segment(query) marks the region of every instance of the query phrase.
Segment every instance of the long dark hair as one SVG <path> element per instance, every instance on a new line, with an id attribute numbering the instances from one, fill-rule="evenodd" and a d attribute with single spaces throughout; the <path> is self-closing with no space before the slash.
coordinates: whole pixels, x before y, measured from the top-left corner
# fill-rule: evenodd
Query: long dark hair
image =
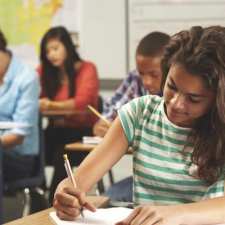
<path id="1" fill-rule="evenodd" d="M 44 88 L 44 93 L 51 99 L 53 99 L 56 95 L 61 85 L 61 76 L 59 68 L 56 67 L 51 64 L 47 58 L 46 49 L 47 44 L 49 40 L 54 39 L 56 39 L 60 41 L 64 46 L 66 50 L 67 54 L 67 56 L 64 63 L 66 73 L 68 77 L 69 83 L 69 96 L 71 97 L 73 96 L 75 91 L 74 80 L 74 76 L 76 76 L 76 71 L 74 65 L 77 62 L 81 61 L 79 54 L 78 54 L 70 36 L 69 32 L 65 28 L 61 26 L 57 26 L 57 27 L 50 28 L 47 32 L 43 37 L 41 41 L 41 46 L 40 59 L 42 66 L 42 81 L 41 79 L 43 90 Z"/>
<path id="2" fill-rule="evenodd" d="M 207 87 L 215 93 L 216 97 L 215 101 L 209 112 L 198 120 L 193 128 L 192 135 L 188 138 L 194 143 L 194 150 L 192 156 L 192 161 L 198 165 L 198 176 L 211 184 L 218 180 L 223 170 L 225 163 L 225 27 L 213 26 L 205 28 L 198 26 L 196 26 L 187 31 L 182 31 L 174 35 L 167 46 L 161 63 L 163 75 L 162 89 L 171 65 L 177 63 L 183 66 L 190 73 L 202 77 Z"/>
<path id="3" fill-rule="evenodd" d="M 2 51 L 6 52 L 7 50 L 7 41 L 2 31 L 0 29 L 0 51 Z"/>

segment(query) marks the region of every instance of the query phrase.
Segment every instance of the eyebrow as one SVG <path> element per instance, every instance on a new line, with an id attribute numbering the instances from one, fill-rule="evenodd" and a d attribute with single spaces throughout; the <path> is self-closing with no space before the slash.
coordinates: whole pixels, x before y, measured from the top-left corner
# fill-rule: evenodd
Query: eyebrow
<path id="1" fill-rule="evenodd" d="M 206 98 L 207 96 L 194 93 L 184 93 L 187 95 L 193 97 L 202 98 Z M 172 84 L 173 85 L 177 88 L 177 87 L 174 81 L 171 77 L 169 77 L 170 81 Z"/>

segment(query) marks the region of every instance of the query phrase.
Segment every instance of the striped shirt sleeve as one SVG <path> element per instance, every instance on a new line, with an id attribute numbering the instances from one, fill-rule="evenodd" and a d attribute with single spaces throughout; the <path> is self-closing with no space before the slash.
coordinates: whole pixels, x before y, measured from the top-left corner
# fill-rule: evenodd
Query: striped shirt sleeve
<path id="1" fill-rule="evenodd" d="M 123 129 L 128 141 L 129 145 L 132 145 L 134 139 L 135 133 L 135 128 L 137 127 L 138 121 L 143 115 L 146 99 L 150 97 L 148 96 L 144 96 L 142 97 L 136 98 L 133 100 L 124 105 L 119 111 L 118 109 L 118 113 Z"/>

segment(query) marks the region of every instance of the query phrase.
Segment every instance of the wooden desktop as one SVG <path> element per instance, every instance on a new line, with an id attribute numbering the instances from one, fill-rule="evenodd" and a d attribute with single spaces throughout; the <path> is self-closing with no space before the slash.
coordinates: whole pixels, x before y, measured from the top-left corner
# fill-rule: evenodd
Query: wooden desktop
<path id="1" fill-rule="evenodd" d="M 26 216 L 22 218 L 12 221 L 8 223 L 5 223 L 5 225 L 44 225 L 52 225 L 53 223 L 49 217 L 49 213 L 55 210 L 52 208 L 48 208 L 50 209 L 43 210 L 37 213 L 31 214 L 33 215 Z M 88 198 L 96 207 L 101 208 L 105 207 L 107 206 L 109 202 L 109 198 L 104 196 L 88 196 Z"/>

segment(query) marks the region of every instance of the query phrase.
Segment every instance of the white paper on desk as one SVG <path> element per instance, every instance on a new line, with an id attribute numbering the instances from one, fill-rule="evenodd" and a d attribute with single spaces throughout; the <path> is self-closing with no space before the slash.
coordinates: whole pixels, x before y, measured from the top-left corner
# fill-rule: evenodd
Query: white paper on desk
<path id="1" fill-rule="evenodd" d="M 121 207 L 112 207 L 114 208 L 98 209 L 97 208 L 96 212 L 91 212 L 87 210 L 84 210 L 84 218 L 80 217 L 78 218 L 74 221 L 67 221 L 61 220 L 57 217 L 56 212 L 52 212 L 50 213 L 50 217 L 56 225 L 81 225 L 85 224 L 92 225 L 114 225 L 115 223 L 120 221 L 127 217 L 130 213 L 131 213 L 132 209 Z"/>
<path id="2" fill-rule="evenodd" d="M 8 129 L 19 128 L 23 128 L 31 126 L 25 123 L 21 123 L 10 121 L 0 121 L 0 129 Z"/>
<path id="3" fill-rule="evenodd" d="M 94 136 L 84 136 L 82 139 L 82 143 L 87 144 L 96 144 L 96 145 L 100 143 L 101 142 L 103 138 L 102 137 Z"/>

